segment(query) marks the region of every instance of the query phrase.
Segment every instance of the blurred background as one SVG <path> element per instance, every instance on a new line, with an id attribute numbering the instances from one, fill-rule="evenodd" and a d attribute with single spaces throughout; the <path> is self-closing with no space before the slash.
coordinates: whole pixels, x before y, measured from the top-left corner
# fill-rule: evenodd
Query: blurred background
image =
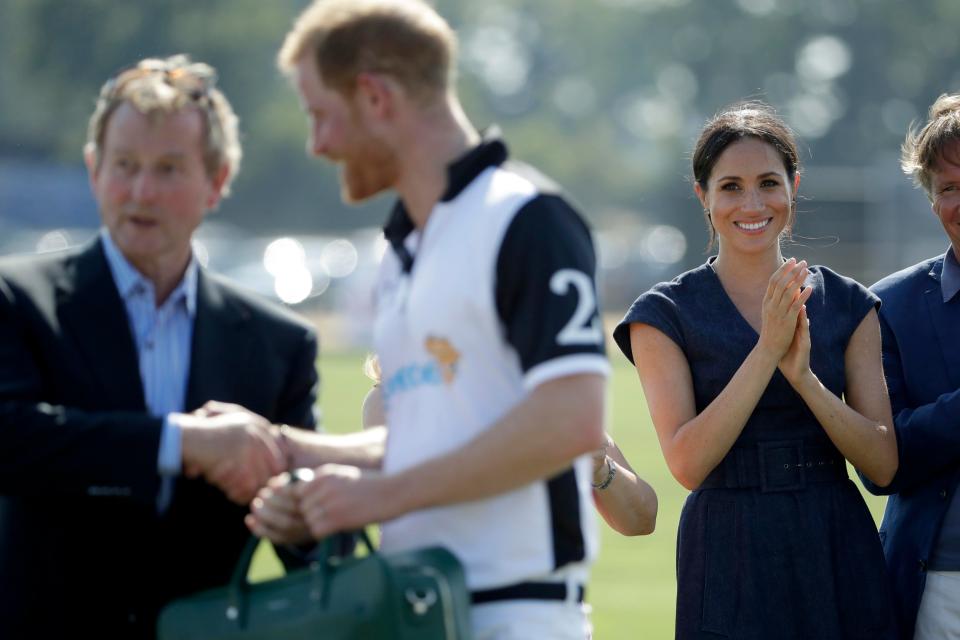
<path id="1" fill-rule="evenodd" d="M 565 186 L 594 227 L 599 251 L 601 292 L 608 325 L 647 287 L 703 262 L 707 237 L 700 208 L 692 194 L 688 168 L 691 146 L 704 120 L 725 105 L 744 98 L 762 98 L 776 106 L 801 136 L 804 163 L 798 228 L 785 253 L 830 266 L 869 285 L 885 274 L 946 250 L 947 241 L 926 200 L 898 170 L 898 151 L 906 129 L 940 93 L 960 90 L 960 2 L 949 0 L 437 0 L 436 4 L 461 35 L 460 88 L 467 112 L 478 127 L 499 124 L 517 157 L 535 165 Z M 355 209 L 341 205 L 335 170 L 304 154 L 307 126 L 294 93 L 275 69 L 274 58 L 285 31 L 306 0 L 0 0 L 0 255 L 55 250 L 94 236 L 99 222 L 80 157 L 86 126 L 99 88 L 108 76 L 144 57 L 185 52 L 218 68 L 221 85 L 241 117 L 245 157 L 233 194 L 208 219 L 197 236 L 197 253 L 210 267 L 313 318 L 323 335 L 323 407 L 329 429 L 350 430 L 359 425 L 359 404 L 370 384 L 361 373 L 363 350 L 368 349 L 372 279 L 384 246 L 379 229 L 392 203 L 385 197 Z M 589 588 L 598 639 L 672 638 L 675 532 L 686 491 L 672 478 L 663 461 L 635 373 L 624 359 L 614 355 L 609 427 L 635 467 L 661 495 L 657 533 L 643 540 L 625 539 L 603 526 L 603 550 Z M 883 511 L 883 499 L 867 498 L 875 518 Z"/>
<path id="2" fill-rule="evenodd" d="M 805 164 L 798 229 L 786 252 L 829 266 L 869 284 L 889 272 L 944 250 L 947 243 L 924 197 L 898 170 L 897 155 L 905 130 L 941 92 L 960 90 L 957 64 L 960 3 L 952 0 L 531 0 L 436 1 L 461 37 L 460 89 L 469 115 L 477 126 L 500 125 L 516 157 L 532 163 L 565 186 L 595 227 L 601 263 L 600 281 L 605 309 L 615 315 L 647 287 L 704 261 L 707 238 L 700 208 L 691 193 L 688 163 L 692 143 L 705 118 L 741 97 L 765 99 L 777 107 L 802 138 Z M 367 344 L 371 278 L 384 247 L 378 231 L 391 204 L 383 198 L 356 209 L 341 205 L 335 170 L 305 155 L 306 123 L 295 96 L 274 67 L 274 56 L 284 34 L 306 0 L 0 0 L 0 254 L 51 250 L 84 241 L 95 233 L 98 219 L 80 157 L 86 126 L 99 87 L 109 75 L 141 58 L 185 52 L 218 68 L 221 85 L 241 117 L 245 157 L 233 194 L 207 221 L 198 237 L 198 254 L 213 268 L 313 316 L 325 318 L 327 344 L 363 347 Z"/>

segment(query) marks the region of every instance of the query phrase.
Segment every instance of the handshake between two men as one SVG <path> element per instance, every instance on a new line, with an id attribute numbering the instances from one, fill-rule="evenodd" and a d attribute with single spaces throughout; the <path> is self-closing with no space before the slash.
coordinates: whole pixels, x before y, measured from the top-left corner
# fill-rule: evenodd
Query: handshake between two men
<path id="1" fill-rule="evenodd" d="M 252 506 L 245 523 L 255 534 L 281 544 L 298 544 L 339 531 L 352 529 L 393 516 L 390 499 L 382 478 L 375 472 L 381 465 L 386 433 L 382 426 L 347 435 L 331 435 L 274 424 L 239 405 L 213 401 L 190 414 L 174 414 L 170 420 L 180 427 L 184 476 L 194 478 L 201 477 L 224 492 L 231 501 Z M 304 482 L 292 483 L 291 471 L 310 468 L 310 473 L 297 474 Z"/>

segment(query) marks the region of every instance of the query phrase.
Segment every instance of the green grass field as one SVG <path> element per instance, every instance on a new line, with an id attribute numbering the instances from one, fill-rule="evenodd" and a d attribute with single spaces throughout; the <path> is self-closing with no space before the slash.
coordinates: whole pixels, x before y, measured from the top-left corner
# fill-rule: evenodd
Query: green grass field
<path id="1" fill-rule="evenodd" d="M 670 475 L 663 459 L 646 408 L 640 385 L 633 368 L 621 357 L 610 354 L 614 369 L 610 399 L 610 431 L 637 472 L 655 488 L 659 498 L 659 513 L 656 531 L 651 536 L 626 538 L 612 531 L 601 520 L 602 548 L 588 591 L 588 599 L 592 606 L 595 637 L 601 640 L 657 640 L 673 638 L 675 585 L 675 539 L 680 510 L 687 493 Z M 370 384 L 361 372 L 363 353 L 325 353 L 320 362 L 322 381 L 321 405 L 327 430 L 346 431 L 359 428 L 359 406 Z M 277 574 L 279 570 L 275 558 L 268 552 L 258 553 L 252 576 L 258 579 Z M 867 502 L 878 521 L 883 509 L 883 499 L 867 495 Z"/>

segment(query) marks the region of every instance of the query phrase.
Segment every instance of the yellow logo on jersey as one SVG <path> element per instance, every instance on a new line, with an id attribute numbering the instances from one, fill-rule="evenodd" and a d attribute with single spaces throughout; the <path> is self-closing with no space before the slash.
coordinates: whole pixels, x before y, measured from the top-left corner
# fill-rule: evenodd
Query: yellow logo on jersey
<path id="1" fill-rule="evenodd" d="M 456 369 L 460 358 L 460 354 L 447 339 L 433 336 L 428 336 L 425 341 L 425 348 L 433 357 L 439 365 L 444 382 L 448 384 L 452 383 L 456 374 Z"/>

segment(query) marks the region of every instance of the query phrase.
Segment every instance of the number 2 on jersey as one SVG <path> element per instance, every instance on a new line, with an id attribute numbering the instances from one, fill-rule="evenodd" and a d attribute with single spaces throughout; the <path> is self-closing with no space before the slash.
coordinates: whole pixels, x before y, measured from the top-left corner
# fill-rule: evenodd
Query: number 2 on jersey
<path id="1" fill-rule="evenodd" d="M 554 273 L 550 280 L 549 285 L 552 292 L 558 295 L 566 295 L 570 289 L 571 285 L 576 289 L 578 298 L 577 305 L 570 319 L 557 335 L 556 340 L 559 345 L 601 344 L 602 340 L 602 333 L 599 323 L 599 318 L 595 315 L 596 303 L 592 280 L 588 275 L 581 271 L 570 269 L 561 269 Z"/>

